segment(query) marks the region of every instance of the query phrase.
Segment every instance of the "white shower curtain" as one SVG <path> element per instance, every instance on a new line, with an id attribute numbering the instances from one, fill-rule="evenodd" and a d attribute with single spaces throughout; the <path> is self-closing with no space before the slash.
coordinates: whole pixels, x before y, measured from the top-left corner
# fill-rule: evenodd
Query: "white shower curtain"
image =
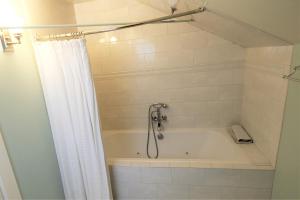
<path id="1" fill-rule="evenodd" d="M 34 45 L 36 58 L 50 122 L 63 185 L 65 195 L 66 199 L 111 199 L 111 193 L 108 169 L 106 164 L 99 123 L 97 105 L 94 87 L 84 38 L 75 40 L 60 41 L 36 42 Z"/>

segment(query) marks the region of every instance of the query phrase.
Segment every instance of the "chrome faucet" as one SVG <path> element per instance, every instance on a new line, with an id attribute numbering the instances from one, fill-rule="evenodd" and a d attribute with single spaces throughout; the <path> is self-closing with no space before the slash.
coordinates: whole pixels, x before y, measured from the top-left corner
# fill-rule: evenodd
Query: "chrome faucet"
<path id="1" fill-rule="evenodd" d="M 167 121 L 167 116 L 163 114 L 162 113 L 161 109 L 163 108 L 167 108 L 168 106 L 166 104 L 160 103 L 156 103 L 158 104 L 152 104 L 152 108 L 153 106 L 156 110 L 151 113 L 151 117 L 153 121 L 157 122 L 157 131 L 159 132 L 158 139 L 160 139 L 160 136 L 162 140 L 163 138 L 161 131 L 163 130 L 163 126 L 162 122 Z"/>
<path id="2" fill-rule="evenodd" d="M 162 113 L 162 109 L 166 109 L 168 107 L 167 104 L 161 103 L 157 103 L 149 106 L 148 117 L 148 125 L 147 144 L 147 154 L 148 158 L 158 158 L 159 152 L 157 139 L 160 140 L 164 139 L 164 135 L 162 134 L 163 128 L 164 130 L 163 123 L 165 121 L 167 121 L 167 117 L 166 115 Z M 152 132 L 156 148 L 156 152 L 155 156 L 151 156 L 149 152 L 150 134 Z"/>

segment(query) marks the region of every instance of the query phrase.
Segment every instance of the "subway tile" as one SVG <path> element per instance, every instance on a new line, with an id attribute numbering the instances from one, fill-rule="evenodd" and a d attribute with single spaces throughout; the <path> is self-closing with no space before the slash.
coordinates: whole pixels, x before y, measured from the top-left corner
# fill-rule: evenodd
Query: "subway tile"
<path id="1" fill-rule="evenodd" d="M 150 24 L 146 26 L 142 26 L 142 34 L 147 37 L 152 36 L 162 36 L 166 35 L 167 31 L 167 25 L 165 24 Z"/>
<path id="2" fill-rule="evenodd" d="M 181 34 L 180 37 L 179 35 L 182 48 L 187 49 L 198 49 L 203 48 L 208 46 L 208 34 L 204 32 L 200 31 L 196 31 L 198 32 L 192 32 Z"/>
<path id="3" fill-rule="evenodd" d="M 120 30 L 117 32 L 117 36 L 118 40 L 123 41 L 129 41 L 133 42 L 131 41 L 139 39 L 146 37 L 143 34 L 143 28 L 141 27 L 133 27 L 129 29 Z"/>
<path id="4" fill-rule="evenodd" d="M 247 50 L 246 59 L 246 65 L 244 73 L 244 89 L 241 120 L 243 124 L 249 132 L 254 138 L 259 149 L 271 160 L 273 165 L 275 165 L 278 145 L 280 137 L 281 127 L 281 123 L 283 116 L 285 100 L 287 88 L 286 82 L 281 77 L 285 65 L 289 65 L 291 56 L 290 47 L 268 47 L 264 48 L 253 48 Z"/>
<path id="5" fill-rule="evenodd" d="M 262 189 L 244 188 L 235 188 L 234 193 L 234 198 L 237 199 L 253 199 L 267 200 L 271 199 L 271 195 L 272 191 L 271 189 Z"/>
<path id="6" fill-rule="evenodd" d="M 155 184 L 149 184 L 138 182 L 130 182 L 132 183 L 128 183 L 128 194 L 127 199 L 156 199 L 157 197 L 157 185 Z"/>
<path id="7" fill-rule="evenodd" d="M 207 186 L 191 186 L 190 189 L 190 196 L 189 194 L 190 199 L 197 199 L 201 200 L 214 199 L 219 199 L 221 198 L 221 194 L 220 193 L 219 188 Z"/>
<path id="8" fill-rule="evenodd" d="M 129 55 L 133 54 L 133 50 L 132 45 L 130 41 L 120 41 L 122 42 L 117 42 L 113 44 L 109 45 L 109 54 L 115 56 L 126 55 L 126 56 Z"/>
<path id="9" fill-rule="evenodd" d="M 140 182 L 141 180 L 141 168 L 137 167 L 116 166 L 115 166 L 114 165 L 111 169 L 111 171 L 112 177 L 111 177 L 113 182 Z"/>
<path id="10" fill-rule="evenodd" d="M 189 186 L 187 185 L 183 185 L 165 184 L 157 184 L 157 195 L 158 199 L 188 199 L 189 197 Z"/>
<path id="11" fill-rule="evenodd" d="M 195 32 L 200 30 L 194 26 L 187 23 L 172 24 L 171 22 L 171 24 L 167 24 L 167 33 L 170 34 L 186 33 L 191 32 Z"/>
<path id="12" fill-rule="evenodd" d="M 129 194 L 128 187 L 128 183 L 124 182 L 112 181 L 111 180 L 112 192 L 114 199 L 124 199 L 128 198 Z"/>
<path id="13" fill-rule="evenodd" d="M 169 52 L 169 56 L 168 54 L 169 60 L 169 66 L 171 66 L 175 68 L 190 66 L 193 66 L 194 64 L 194 52 L 190 50 L 183 50 L 179 51 Z"/>
<path id="14" fill-rule="evenodd" d="M 102 117 L 101 121 L 103 129 L 108 130 L 116 130 L 138 129 L 142 129 L 146 127 L 147 127 L 147 116 L 144 116 L 146 117 L 142 119 L 140 118 L 132 118 L 128 119 L 124 118 L 106 118 L 104 117 L 106 116 Z"/>
<path id="15" fill-rule="evenodd" d="M 220 92 L 220 88 L 232 85 L 242 86 L 240 74 L 243 70 L 235 70 L 242 67 L 234 62 L 243 60 L 244 49 L 187 23 L 177 23 L 175 24 L 155 24 L 101 34 L 87 38 L 87 44 L 94 76 L 97 95 L 102 123 L 104 129 L 142 128 L 146 126 L 146 108 L 150 103 L 162 101 L 170 104 L 170 112 L 167 116 L 171 119 L 167 126 L 180 128 L 191 127 L 218 127 L 222 125 L 227 125 L 240 116 L 230 111 L 224 120 L 219 120 L 220 106 L 211 104 L 195 104 L 194 108 L 172 103 L 184 102 L 191 105 L 195 102 L 226 100 L 236 100 L 240 94 L 237 90 L 227 88 Z M 151 18 L 155 16 L 161 16 L 160 12 L 142 4 L 131 1 L 111 1 L 104 4 L 104 0 L 95 2 L 88 2 L 76 5 L 76 9 L 79 13 L 77 17 L 80 22 L 98 19 L 102 21 L 118 21 L 116 12 L 126 21 L 133 21 L 143 18 Z M 188 112 L 176 108 L 175 106 L 184 106 Z M 88 15 L 81 11 L 87 11 L 91 5 L 91 11 Z M 116 42 L 109 42 L 112 36 L 117 38 Z M 104 6 L 94 6 L 102 3 Z"/>
<path id="16" fill-rule="evenodd" d="M 235 100 L 242 99 L 242 93 L 243 89 L 242 85 L 230 85 L 226 86 L 220 86 L 218 89 L 219 99 L 222 100 Z"/>
<path id="17" fill-rule="evenodd" d="M 192 127 L 196 127 L 197 121 L 197 119 L 193 116 L 177 116 L 173 117 L 169 116 L 167 127 L 170 128 L 179 128 Z"/>
<path id="18" fill-rule="evenodd" d="M 272 170 L 239 170 L 238 172 L 240 175 L 239 185 L 240 187 L 259 188 L 263 188 L 270 189 L 272 188 L 274 173 Z"/>
<path id="19" fill-rule="evenodd" d="M 203 86 L 205 87 L 200 87 L 182 88 L 165 90 L 163 91 L 165 94 L 170 96 L 170 101 L 175 102 L 181 102 L 196 101 L 201 101 L 218 100 L 219 93 L 219 89 L 218 87 L 210 86 Z"/>
<path id="20" fill-rule="evenodd" d="M 171 183 L 171 169 L 169 168 L 163 168 L 152 167 L 148 168 L 142 168 L 142 182 L 145 183 Z"/>
<path id="21" fill-rule="evenodd" d="M 202 181 L 203 185 L 212 186 L 239 186 L 239 174 L 237 171 L 228 169 L 205 169 L 204 172 L 203 180 Z"/>
<path id="22" fill-rule="evenodd" d="M 228 187 L 208 186 L 192 186 L 190 189 L 190 198 L 193 199 L 262 199 L 260 200 L 266 199 L 264 200 L 270 199 L 270 196 L 271 190 L 267 189 L 256 189 L 246 188 Z"/>
<path id="23" fill-rule="evenodd" d="M 197 50 L 195 56 L 195 64 L 199 64 L 218 63 L 231 61 L 235 61 L 244 60 L 245 51 L 242 48 L 235 45 L 223 45 L 225 46 L 220 46 L 204 48 L 200 49 Z"/>
<path id="24" fill-rule="evenodd" d="M 271 47 L 253 48 L 247 49 L 247 57 L 246 55 L 247 62 L 264 66 L 272 67 L 272 65 L 275 66 L 290 65 L 291 62 L 292 48 L 291 46 L 283 46 L 281 47 Z"/>
<path id="25" fill-rule="evenodd" d="M 171 169 L 172 177 L 172 184 L 180 184 L 197 185 L 203 185 L 204 169 L 198 168 L 199 169 L 189 168 L 173 168 Z"/>
<path id="26" fill-rule="evenodd" d="M 154 52 L 156 53 L 151 53 L 145 54 L 145 61 L 146 59 L 147 66 L 151 66 L 155 68 L 168 68 L 169 64 L 169 59 L 166 52 L 158 52 L 160 53 Z"/>

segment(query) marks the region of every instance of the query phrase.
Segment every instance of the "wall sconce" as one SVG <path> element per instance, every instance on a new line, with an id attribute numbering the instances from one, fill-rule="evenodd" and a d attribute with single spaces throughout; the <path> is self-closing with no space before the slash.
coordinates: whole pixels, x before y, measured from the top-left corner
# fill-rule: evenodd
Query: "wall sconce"
<path id="1" fill-rule="evenodd" d="M 16 2 L 9 0 L 0 0 L 0 52 L 2 51 L 1 50 L 6 52 L 9 51 L 13 51 L 14 47 L 15 44 L 19 44 L 21 43 L 22 31 L 19 27 L 20 27 L 24 24 L 24 20 L 22 16 L 16 11 L 19 7 L 21 8 L 19 4 L 16 4 Z M 11 29 L 8 28 L 11 27 Z M 19 11 L 20 13 L 20 8 Z"/>
<path id="2" fill-rule="evenodd" d="M 21 44 L 21 40 L 22 34 L 21 32 L 10 32 L 9 30 L 5 29 L 0 29 L 0 40 L 1 44 L 0 45 L 1 46 L 0 49 L 2 49 L 2 51 L 9 52 L 13 51 L 14 49 L 14 45 L 17 44 Z"/>

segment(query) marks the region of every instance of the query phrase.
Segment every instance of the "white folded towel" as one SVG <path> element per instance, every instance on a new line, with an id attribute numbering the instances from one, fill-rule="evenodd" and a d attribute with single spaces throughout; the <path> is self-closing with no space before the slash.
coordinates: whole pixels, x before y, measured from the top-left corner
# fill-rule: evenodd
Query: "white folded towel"
<path id="1" fill-rule="evenodd" d="M 231 134 L 233 138 L 237 144 L 245 144 L 254 143 L 254 142 L 251 136 L 247 133 L 245 129 L 239 125 L 234 125 L 230 128 L 232 129 Z"/>

